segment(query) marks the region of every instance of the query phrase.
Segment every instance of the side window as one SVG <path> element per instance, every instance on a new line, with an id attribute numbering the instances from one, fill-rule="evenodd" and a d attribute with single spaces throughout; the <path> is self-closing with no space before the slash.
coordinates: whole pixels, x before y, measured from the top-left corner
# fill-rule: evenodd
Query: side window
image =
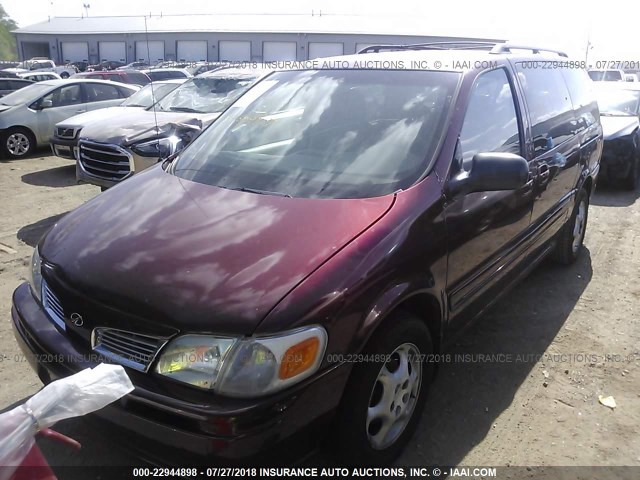
<path id="1" fill-rule="evenodd" d="M 85 85 L 87 93 L 87 102 L 94 102 L 118 99 L 120 96 L 118 90 L 115 86 L 93 83 L 87 83 Z"/>
<path id="2" fill-rule="evenodd" d="M 513 92 L 506 73 L 505 69 L 497 69 L 480 75 L 474 83 L 460 136 L 460 153 L 462 157 L 463 168 L 468 171 L 471 167 L 471 162 L 475 154 L 485 152 L 505 152 L 521 154 L 519 125 L 514 100 Z"/>
<path id="3" fill-rule="evenodd" d="M 571 136 L 574 129 L 573 123 L 575 119 L 570 95 L 560 69 L 523 68 L 521 63 L 517 63 L 516 67 L 521 85 L 523 89 L 530 116 L 535 157 L 551 149 L 567 140 Z"/>
<path id="4" fill-rule="evenodd" d="M 588 127 L 597 122 L 599 118 L 599 111 L 593 86 L 593 83 L 585 70 L 579 69 L 566 68 L 561 70 L 563 76 L 568 87 L 573 106 L 575 111 L 575 115 L 579 121 Z"/>
<path id="5" fill-rule="evenodd" d="M 11 90 L 12 89 L 16 89 L 16 90 L 24 87 L 32 83 L 30 82 L 28 82 L 16 80 L 10 80 L 9 82 Z"/>
<path id="6" fill-rule="evenodd" d="M 7 90 L 12 89 L 11 85 L 9 82 L 9 80 L 4 80 L 0 79 L 0 90 Z"/>
<path id="7" fill-rule="evenodd" d="M 50 100 L 52 103 L 52 107 L 61 107 L 70 105 L 74 105 L 82 103 L 81 89 L 79 84 L 60 87 L 42 98 L 45 101 Z"/>
<path id="8" fill-rule="evenodd" d="M 127 98 L 132 95 L 136 91 L 125 88 L 118 88 L 120 95 L 121 98 Z"/>
<path id="9" fill-rule="evenodd" d="M 101 74 L 89 74 L 91 75 L 87 75 L 86 78 L 93 79 L 103 79 L 103 75 Z"/>

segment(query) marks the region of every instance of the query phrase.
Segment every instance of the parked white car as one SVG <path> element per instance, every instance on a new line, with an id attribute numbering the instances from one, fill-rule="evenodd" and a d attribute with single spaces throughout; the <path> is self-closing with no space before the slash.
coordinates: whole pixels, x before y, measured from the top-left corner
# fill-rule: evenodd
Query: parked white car
<path id="1" fill-rule="evenodd" d="M 137 91 L 140 87 L 107 81 L 77 79 L 79 80 L 53 80 L 36 83 L 23 88 L 0 99 L 0 149 L 6 158 L 21 158 L 31 153 L 36 147 L 48 144 L 49 138 L 53 131 L 55 124 L 72 116 L 92 110 L 117 105 Z"/>
<path id="2" fill-rule="evenodd" d="M 36 72 L 17 73 L 18 77 L 36 82 L 51 80 L 56 80 L 61 79 L 61 76 L 56 73 L 52 72 Z"/>
<path id="3" fill-rule="evenodd" d="M 13 68 L 4 69 L 4 71 L 11 72 L 17 74 L 29 72 L 52 72 L 58 74 L 61 78 L 65 79 L 76 73 L 75 68 L 70 66 L 57 66 L 52 60 L 46 59 L 32 59 L 23 61 Z"/>
<path id="4" fill-rule="evenodd" d="M 587 71 L 589 76 L 593 81 L 625 81 L 625 74 L 624 70 L 618 69 L 591 69 Z"/>

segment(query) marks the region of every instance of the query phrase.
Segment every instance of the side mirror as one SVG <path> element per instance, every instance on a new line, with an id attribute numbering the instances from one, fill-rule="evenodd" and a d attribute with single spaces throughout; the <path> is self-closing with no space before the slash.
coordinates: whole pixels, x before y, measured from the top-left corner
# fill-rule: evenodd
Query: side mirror
<path id="1" fill-rule="evenodd" d="M 510 153 L 503 153 L 492 152 L 488 153 L 477 153 L 472 160 L 471 170 L 462 172 L 449 181 L 448 194 L 453 195 L 485 191 L 498 191 L 515 190 L 523 187 L 527 183 L 529 175 L 529 164 L 522 156 Z"/>
<path id="2" fill-rule="evenodd" d="M 51 108 L 53 107 L 53 103 L 51 99 L 43 99 L 38 102 L 37 107 L 38 110 L 42 110 L 47 108 Z"/>

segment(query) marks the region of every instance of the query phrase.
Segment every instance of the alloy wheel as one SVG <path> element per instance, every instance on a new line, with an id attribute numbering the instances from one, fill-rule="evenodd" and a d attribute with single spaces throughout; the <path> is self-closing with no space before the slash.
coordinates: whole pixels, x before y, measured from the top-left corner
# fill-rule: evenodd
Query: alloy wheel
<path id="1" fill-rule="evenodd" d="M 381 450 L 390 446 L 399 438 L 412 417 L 420 391 L 422 375 L 422 364 L 420 360 L 420 351 L 414 344 L 404 343 L 395 349 L 381 369 L 375 382 L 370 398 L 366 419 L 366 428 L 368 440 L 374 449 Z"/>
<path id="2" fill-rule="evenodd" d="M 30 140 L 24 133 L 16 132 L 11 134 L 7 137 L 6 144 L 7 151 L 14 156 L 22 156 L 26 154 L 29 150 L 30 146 Z"/>

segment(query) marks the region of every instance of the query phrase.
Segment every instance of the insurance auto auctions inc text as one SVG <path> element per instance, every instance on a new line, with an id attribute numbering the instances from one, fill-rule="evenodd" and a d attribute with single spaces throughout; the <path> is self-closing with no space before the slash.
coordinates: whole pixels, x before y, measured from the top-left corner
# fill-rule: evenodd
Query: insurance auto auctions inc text
<path id="1" fill-rule="evenodd" d="M 481 478 L 496 477 L 496 467 L 365 467 L 343 468 L 338 467 L 324 468 L 311 467 L 291 468 L 284 468 L 270 467 L 268 468 L 259 468 L 256 473 L 261 477 L 294 477 L 303 478 L 307 477 L 334 478 L 338 477 L 345 478 L 420 478 L 438 478 L 442 476 L 450 477 Z"/>
<path id="2" fill-rule="evenodd" d="M 311 70 L 334 69 L 343 69 L 420 70 L 460 70 L 474 68 L 496 68 L 498 64 L 495 60 L 453 60 L 445 62 L 440 61 L 414 60 L 409 61 L 399 60 L 380 60 L 364 59 L 360 60 L 318 59 L 317 60 L 287 61 L 255 62 L 247 61 L 225 62 L 228 66 L 236 68 L 261 68 L 275 70 Z"/>

